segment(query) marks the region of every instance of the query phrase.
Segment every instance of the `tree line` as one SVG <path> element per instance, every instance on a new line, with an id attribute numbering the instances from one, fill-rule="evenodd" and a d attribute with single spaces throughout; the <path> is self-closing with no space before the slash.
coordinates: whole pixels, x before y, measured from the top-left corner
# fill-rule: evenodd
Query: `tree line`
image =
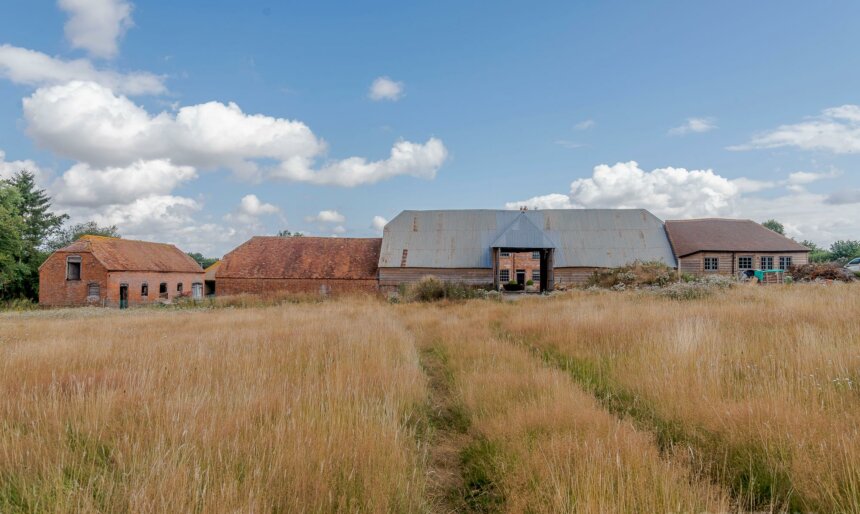
<path id="1" fill-rule="evenodd" d="M 10 179 L 0 180 L 0 301 L 27 299 L 35 301 L 38 297 L 39 267 L 51 253 L 70 244 L 85 235 L 96 235 L 121 238 L 116 226 L 102 226 L 93 221 L 68 225 L 69 215 L 54 212 L 51 208 L 51 200 L 46 191 L 37 187 L 34 175 L 25 170 L 17 173 Z M 216 259 L 207 258 L 197 252 L 188 254 L 204 268 L 213 263 Z"/>
<path id="2" fill-rule="evenodd" d="M 809 258 L 810 262 L 822 263 L 833 262 L 840 264 L 844 264 L 855 257 L 860 257 L 860 240 L 839 240 L 832 243 L 828 248 L 824 248 L 809 240 L 804 240 L 799 243 L 810 249 Z M 784 235 L 784 225 L 773 218 L 762 223 L 763 226 L 780 234 Z"/>

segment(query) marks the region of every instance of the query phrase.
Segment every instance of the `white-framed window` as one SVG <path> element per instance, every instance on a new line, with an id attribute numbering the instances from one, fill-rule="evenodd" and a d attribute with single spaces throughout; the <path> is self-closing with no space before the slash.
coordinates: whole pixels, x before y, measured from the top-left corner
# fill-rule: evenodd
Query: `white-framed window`
<path id="1" fill-rule="evenodd" d="M 540 276 L 541 274 L 539 269 L 533 269 L 531 275 L 531 280 L 536 283 L 540 282 Z"/>
<path id="2" fill-rule="evenodd" d="M 774 269 L 774 260 L 773 256 L 760 256 L 760 269 L 767 270 Z"/>
<path id="3" fill-rule="evenodd" d="M 508 269 L 501 269 L 500 272 L 500 282 L 509 282 L 510 280 L 510 270 Z"/>
<path id="4" fill-rule="evenodd" d="M 738 258 L 738 268 L 741 270 L 746 270 L 753 269 L 753 256 L 742 256 Z"/>
<path id="5" fill-rule="evenodd" d="M 719 268 L 719 259 L 716 257 L 704 257 L 704 271 L 717 271 Z"/>
<path id="6" fill-rule="evenodd" d="M 66 276 L 66 280 L 81 280 L 81 256 L 68 256 L 66 260 L 67 269 Z"/>
<path id="7" fill-rule="evenodd" d="M 505 251 L 501 251 L 500 253 L 500 257 L 510 257 L 510 252 Z"/>
<path id="8" fill-rule="evenodd" d="M 540 259 L 540 251 L 532 251 L 532 259 Z"/>
<path id="9" fill-rule="evenodd" d="M 792 263 L 792 257 L 790 256 L 780 256 L 779 259 L 779 269 L 782 270 L 787 270 L 791 267 Z"/>

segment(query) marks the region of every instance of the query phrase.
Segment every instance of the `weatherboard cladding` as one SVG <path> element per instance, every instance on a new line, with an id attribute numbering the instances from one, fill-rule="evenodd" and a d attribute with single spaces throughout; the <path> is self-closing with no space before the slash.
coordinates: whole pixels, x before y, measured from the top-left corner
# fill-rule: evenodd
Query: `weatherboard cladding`
<path id="1" fill-rule="evenodd" d="M 554 267 L 618 267 L 633 261 L 661 261 L 673 267 L 676 261 L 661 221 L 648 211 L 640 209 L 621 210 L 609 209 L 565 209 L 527 211 L 483 210 L 404 211 L 385 226 L 379 261 L 380 268 L 400 266 L 403 250 L 409 250 L 405 267 L 428 268 L 492 268 L 492 248 L 554 248 Z"/>

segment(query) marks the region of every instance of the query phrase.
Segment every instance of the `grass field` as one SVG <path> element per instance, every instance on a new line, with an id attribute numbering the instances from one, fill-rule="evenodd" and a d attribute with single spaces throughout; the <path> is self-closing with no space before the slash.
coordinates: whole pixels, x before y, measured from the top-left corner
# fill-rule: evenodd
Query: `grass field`
<path id="1" fill-rule="evenodd" d="M 506 302 L 479 300 L 433 304 L 389 304 L 371 297 L 272 306 L 187 310 L 64 310 L 0 314 L 0 512 L 672 512 L 779 511 L 860 512 L 860 287 L 849 285 L 739 287 L 702 299 L 679 301 L 630 292 L 578 292 Z"/>

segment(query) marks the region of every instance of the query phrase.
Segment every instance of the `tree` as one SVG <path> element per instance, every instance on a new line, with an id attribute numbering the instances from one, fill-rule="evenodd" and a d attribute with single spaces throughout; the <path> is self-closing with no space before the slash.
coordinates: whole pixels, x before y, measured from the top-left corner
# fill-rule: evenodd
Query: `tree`
<path id="1" fill-rule="evenodd" d="M 860 256 L 860 241 L 854 240 L 839 240 L 831 244 L 830 249 L 830 254 L 831 260 L 843 262 L 854 258 Z"/>
<path id="2" fill-rule="evenodd" d="M 4 181 L 0 181 L 0 299 L 9 299 L 15 297 L 22 286 L 28 268 L 22 261 L 24 245 L 22 234 L 24 227 L 23 220 L 18 212 L 21 199 L 16 189 Z"/>
<path id="3" fill-rule="evenodd" d="M 50 198 L 45 191 L 36 187 L 34 174 L 24 170 L 15 174 L 8 182 L 17 192 L 20 198 L 17 207 L 17 215 L 21 217 L 23 224 L 21 231 L 21 237 L 23 245 L 20 262 L 26 267 L 26 273 L 17 290 L 12 291 L 13 295 L 26 297 L 34 299 L 38 296 L 38 268 L 49 254 L 45 252 L 47 240 L 58 231 L 68 216 L 64 214 L 58 215 L 50 211 L 51 203 Z"/>
<path id="4" fill-rule="evenodd" d="M 220 259 L 214 258 L 210 258 L 204 257 L 201 253 L 197 252 L 188 252 L 187 254 L 199 264 L 203 270 L 207 268 L 219 260 Z"/>
<path id="5" fill-rule="evenodd" d="M 288 230 L 282 230 L 278 232 L 277 236 L 280 237 L 303 237 L 304 235 L 303 233 L 299 232 L 292 232 Z"/>
<path id="6" fill-rule="evenodd" d="M 94 235 L 119 238 L 121 237 L 115 225 L 107 226 L 101 226 L 92 220 L 87 222 L 79 223 L 59 230 L 53 238 L 46 245 L 50 251 L 55 251 L 67 246 L 85 235 Z"/>
<path id="7" fill-rule="evenodd" d="M 771 230 L 780 234 L 784 235 L 784 225 L 774 219 L 770 219 L 762 223 L 763 226 Z"/>
<path id="8" fill-rule="evenodd" d="M 822 250 L 817 244 L 809 240 L 804 240 L 800 242 L 800 244 L 806 247 L 812 252 Z"/>

